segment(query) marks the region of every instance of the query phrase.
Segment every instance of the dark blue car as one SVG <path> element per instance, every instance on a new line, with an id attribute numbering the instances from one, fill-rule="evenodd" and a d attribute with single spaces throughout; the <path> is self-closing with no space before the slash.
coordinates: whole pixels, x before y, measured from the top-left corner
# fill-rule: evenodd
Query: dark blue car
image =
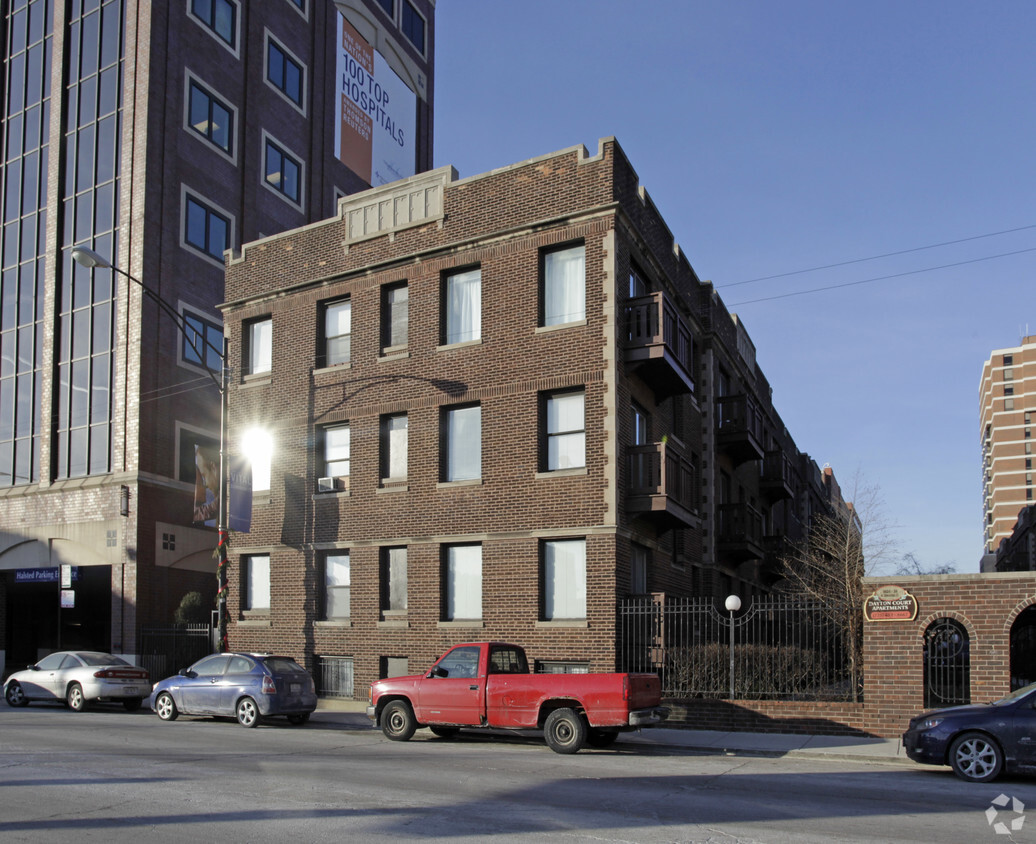
<path id="1" fill-rule="evenodd" d="M 317 706 L 316 687 L 310 674 L 292 658 L 267 654 L 241 653 L 219 653 L 205 657 L 186 669 L 155 684 L 149 700 L 151 707 L 163 721 L 174 721 L 179 715 L 220 716 L 235 717 L 242 726 L 255 727 L 267 716 L 286 716 L 292 724 L 304 724 Z"/>
<path id="2" fill-rule="evenodd" d="M 986 704 L 958 706 L 929 711 L 913 718 L 902 740 L 907 754 L 914 761 L 927 764 L 949 765 L 960 778 L 974 782 L 989 782 L 1004 772 L 1036 773 L 1036 682 L 1017 690 L 1001 700 Z"/>

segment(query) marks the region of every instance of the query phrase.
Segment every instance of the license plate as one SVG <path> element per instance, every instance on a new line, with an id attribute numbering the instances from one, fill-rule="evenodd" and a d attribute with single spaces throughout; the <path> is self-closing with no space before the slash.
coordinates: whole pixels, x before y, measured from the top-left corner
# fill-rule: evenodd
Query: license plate
<path id="1" fill-rule="evenodd" d="M 123 691 L 126 696 L 144 696 L 144 690 L 140 688 L 134 687 L 125 687 Z"/>
<path id="2" fill-rule="evenodd" d="M 301 693 L 301 683 L 289 683 L 290 694 L 296 695 Z"/>

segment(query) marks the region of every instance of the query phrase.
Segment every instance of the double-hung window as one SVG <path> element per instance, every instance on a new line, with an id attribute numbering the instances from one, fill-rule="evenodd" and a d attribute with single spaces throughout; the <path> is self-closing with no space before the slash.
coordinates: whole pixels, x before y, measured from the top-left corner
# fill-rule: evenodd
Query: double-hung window
<path id="1" fill-rule="evenodd" d="M 445 276 L 445 344 L 451 344 L 478 340 L 481 336 L 481 269 L 477 268 L 456 273 Z"/>
<path id="2" fill-rule="evenodd" d="M 545 415 L 546 429 L 546 453 L 545 468 L 549 471 L 585 467 L 585 450 L 584 391 L 548 395 L 546 399 Z"/>
<path id="3" fill-rule="evenodd" d="M 284 47 L 271 38 L 267 40 L 267 81 L 280 91 L 299 108 L 303 108 L 304 70 L 302 65 L 293 58 Z"/>
<path id="4" fill-rule="evenodd" d="M 408 319 L 409 315 L 408 298 L 408 285 L 404 282 L 386 286 L 382 290 L 382 350 L 404 348 L 408 342 Z"/>
<path id="5" fill-rule="evenodd" d="M 444 480 L 448 482 L 481 479 L 481 405 L 472 405 L 462 407 L 449 407 L 444 412 L 446 449 L 444 465 Z"/>
<path id="6" fill-rule="evenodd" d="M 224 259 L 224 251 L 230 247 L 231 221 L 229 217 L 218 211 L 191 194 L 186 194 L 184 198 L 184 242 L 209 257 L 222 263 Z"/>
<path id="7" fill-rule="evenodd" d="M 301 203 L 301 181 L 302 165 L 300 161 L 271 139 L 266 136 L 264 150 L 265 163 L 264 176 L 265 184 L 297 205 Z"/>
<path id="8" fill-rule="evenodd" d="M 349 489 L 351 439 L 350 428 L 348 424 L 329 426 L 323 429 L 324 451 L 324 476 L 334 479 L 335 489 Z"/>
<path id="9" fill-rule="evenodd" d="M 234 133 L 234 113 L 232 108 L 192 78 L 188 85 L 188 108 L 187 123 L 193 131 L 226 153 L 232 153 Z"/>
<path id="10" fill-rule="evenodd" d="M 545 620 L 563 620 L 586 619 L 586 539 L 566 540 L 545 541 L 542 546 L 542 582 L 543 616 Z"/>
<path id="11" fill-rule="evenodd" d="M 407 547 L 387 547 L 381 549 L 381 599 L 383 616 L 404 614 L 407 610 Z"/>
<path id="12" fill-rule="evenodd" d="M 349 299 L 328 303 L 324 308 L 324 344 L 323 365 L 328 366 L 349 363 L 351 359 L 351 303 Z"/>
<path id="13" fill-rule="evenodd" d="M 246 373 L 252 375 L 270 372 L 272 368 L 272 318 L 264 318 L 247 324 Z"/>
<path id="14" fill-rule="evenodd" d="M 328 553 L 324 559 L 324 619 L 346 619 L 350 617 L 351 610 L 350 605 L 351 574 L 350 569 L 350 557 L 349 552 L 338 552 Z"/>
<path id="15" fill-rule="evenodd" d="M 542 260 L 542 292 L 543 326 L 553 326 L 580 321 L 585 318 L 585 246 L 579 245 L 543 253 Z"/>
<path id="16" fill-rule="evenodd" d="M 444 616 L 447 621 L 470 620 L 480 620 L 482 616 L 482 545 L 454 545 L 446 547 L 445 572 Z"/>
<path id="17" fill-rule="evenodd" d="M 270 555 L 252 555 L 244 558 L 245 563 L 244 570 L 246 580 L 245 585 L 245 604 L 244 609 L 250 611 L 257 611 L 270 610 Z"/>
<path id="18" fill-rule="evenodd" d="M 236 48 L 237 28 L 237 14 L 238 6 L 235 0 L 191 0 L 191 14 L 219 38 L 232 48 Z"/>
<path id="19" fill-rule="evenodd" d="M 381 445 L 382 481 L 402 481 L 407 479 L 408 419 L 406 414 L 384 416 L 381 421 Z"/>

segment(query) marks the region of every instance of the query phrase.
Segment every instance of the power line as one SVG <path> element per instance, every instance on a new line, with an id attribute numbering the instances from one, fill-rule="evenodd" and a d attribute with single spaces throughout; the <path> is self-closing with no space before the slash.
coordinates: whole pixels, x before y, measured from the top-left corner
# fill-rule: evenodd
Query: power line
<path id="1" fill-rule="evenodd" d="M 1008 234 L 1036 228 L 1036 224 L 985 234 L 967 237 L 930 245 L 917 247 L 864 258 L 853 259 L 835 263 L 797 270 L 731 283 L 716 285 L 716 289 L 733 287 L 823 270 L 851 265 L 859 263 L 918 252 Z"/>
<path id="2" fill-rule="evenodd" d="M 729 304 L 727 308 L 803 295 L 818 292 L 848 287 L 913 275 L 972 264 L 1004 257 L 1012 256 L 1036 251 L 1036 247 L 1030 248 L 952 263 L 877 277 L 787 293 Z"/>

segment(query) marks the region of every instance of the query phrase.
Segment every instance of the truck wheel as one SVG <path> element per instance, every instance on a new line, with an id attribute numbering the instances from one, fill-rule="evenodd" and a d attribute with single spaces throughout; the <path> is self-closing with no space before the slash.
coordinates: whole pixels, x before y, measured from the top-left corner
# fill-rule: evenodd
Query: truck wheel
<path id="1" fill-rule="evenodd" d="M 548 716 L 545 723 L 545 740 L 547 744 L 554 752 L 564 754 L 572 754 L 578 752 L 583 746 L 586 740 L 587 732 L 587 724 L 580 714 L 569 708 L 563 708 L 552 711 Z"/>
<path id="2" fill-rule="evenodd" d="M 612 746 L 618 737 L 618 732 L 613 730 L 608 730 L 589 728 L 587 735 L 587 744 L 595 748 L 606 748 Z"/>
<path id="3" fill-rule="evenodd" d="M 399 700 L 388 703 L 381 716 L 382 733 L 389 739 L 395 741 L 407 741 L 414 735 L 416 728 L 416 721 L 410 706 L 406 701 Z"/>

